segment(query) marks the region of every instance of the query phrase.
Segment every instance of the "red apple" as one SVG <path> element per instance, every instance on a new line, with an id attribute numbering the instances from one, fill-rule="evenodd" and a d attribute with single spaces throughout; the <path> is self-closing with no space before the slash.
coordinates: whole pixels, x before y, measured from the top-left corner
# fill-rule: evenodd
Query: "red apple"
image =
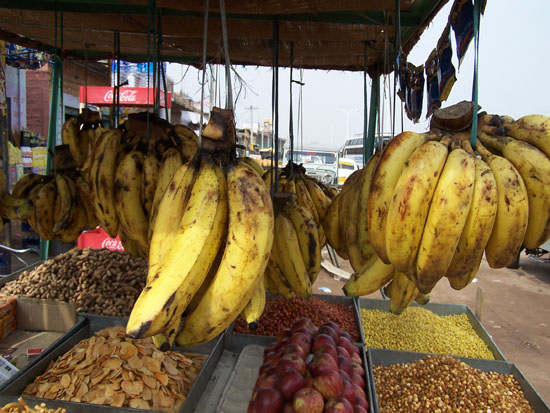
<path id="1" fill-rule="evenodd" d="M 355 398 L 354 405 L 358 405 L 364 408 L 364 409 L 368 409 L 369 408 L 369 404 L 366 399 L 366 398 L 361 397 L 357 396 Z"/>
<path id="2" fill-rule="evenodd" d="M 264 373 L 262 373 L 264 377 L 270 376 L 272 375 L 276 376 L 277 374 L 277 370 L 276 366 L 271 366 L 269 367 L 262 372 Z"/>
<path id="3" fill-rule="evenodd" d="M 284 400 L 282 395 L 280 391 L 274 388 L 265 389 L 259 390 L 253 404 L 253 413 L 278 413 L 282 409 L 284 404 Z"/>
<path id="4" fill-rule="evenodd" d="M 282 394 L 286 400 L 292 400 L 292 397 L 296 391 L 306 386 L 306 379 L 299 373 L 294 370 L 288 370 L 281 375 L 278 387 Z"/>
<path id="5" fill-rule="evenodd" d="M 349 374 L 345 371 L 341 369 L 339 369 L 339 373 L 344 381 L 345 382 L 349 382 L 351 385 L 352 381 L 352 380 Z"/>
<path id="6" fill-rule="evenodd" d="M 306 385 L 309 387 L 313 387 L 313 378 L 314 378 L 310 371 L 306 371 L 305 377 L 306 381 Z"/>
<path id="7" fill-rule="evenodd" d="M 286 337 L 282 339 L 276 344 L 276 349 L 277 351 L 283 347 L 288 343 L 289 343 L 290 338 L 288 337 Z"/>
<path id="8" fill-rule="evenodd" d="M 322 354 L 327 354 L 331 355 L 334 358 L 335 362 L 338 358 L 338 353 L 335 347 L 331 345 L 326 344 L 319 347 L 315 350 L 314 355 L 314 356 Z"/>
<path id="9" fill-rule="evenodd" d="M 341 377 L 338 372 L 334 371 L 324 371 L 319 375 L 315 377 L 313 383 L 313 387 L 322 394 L 325 399 L 333 397 L 340 397 L 343 393 L 344 387 L 344 383 Z"/>
<path id="10" fill-rule="evenodd" d="M 280 351 L 281 355 L 283 356 L 289 354 L 294 354 L 298 355 L 305 360 L 306 356 L 306 354 L 303 349 L 300 345 L 294 343 L 290 343 L 283 347 Z"/>
<path id="11" fill-rule="evenodd" d="M 351 377 L 353 373 L 353 369 L 352 362 L 348 359 L 344 357 L 340 356 L 338 358 L 337 364 L 338 362 L 338 368 L 345 371 Z"/>
<path id="12" fill-rule="evenodd" d="M 299 355 L 295 354 L 287 354 L 279 360 L 277 367 L 277 374 L 281 377 L 285 371 L 290 370 L 294 370 L 302 375 L 304 375 L 306 371 L 306 366 L 305 362 Z"/>
<path id="13" fill-rule="evenodd" d="M 317 327 L 315 325 L 310 319 L 306 318 L 302 318 L 297 320 L 293 323 L 293 324 L 291 328 L 292 334 L 294 334 L 296 330 L 301 328 L 305 328 L 310 331 L 310 332 L 313 336 L 317 331 Z"/>
<path id="14" fill-rule="evenodd" d="M 325 322 L 322 326 L 326 326 L 330 327 L 337 332 L 339 336 L 341 330 L 339 325 L 333 321 L 327 321 L 329 322 Z"/>
<path id="15" fill-rule="evenodd" d="M 361 364 L 357 363 L 356 363 L 352 361 L 353 373 L 357 374 L 362 377 L 365 377 L 365 372 Z"/>
<path id="16" fill-rule="evenodd" d="M 292 335 L 289 340 L 289 343 L 296 344 L 300 345 L 304 351 L 305 355 L 309 353 L 311 349 L 311 344 L 312 340 L 311 337 L 303 333 L 298 332 Z"/>
<path id="17" fill-rule="evenodd" d="M 351 382 L 345 382 L 344 385 L 344 389 L 342 395 L 342 397 L 346 398 L 350 403 L 354 403 L 357 396 L 356 397 L 355 391 L 353 387 Z"/>
<path id="18" fill-rule="evenodd" d="M 357 402 L 357 398 L 361 398 L 365 400 L 366 402 L 366 396 L 365 392 L 363 388 L 354 383 L 352 383 L 352 386 L 354 390 L 356 396 L 356 400 L 354 403 L 354 404 L 358 404 Z"/>
<path id="19" fill-rule="evenodd" d="M 292 407 L 291 403 L 286 403 L 283 408 L 282 413 L 294 413 L 294 409 Z"/>
<path id="20" fill-rule="evenodd" d="M 341 336 L 340 336 L 337 342 L 337 345 L 343 347 L 347 350 L 350 355 L 350 356 L 354 354 L 354 350 L 353 349 L 354 345 L 353 345 L 352 341 L 345 337 Z"/>
<path id="21" fill-rule="evenodd" d="M 346 358 L 350 360 L 351 360 L 351 356 L 349 352 L 343 347 L 338 345 L 337 350 L 338 355 Z"/>
<path id="22" fill-rule="evenodd" d="M 357 353 L 355 354 L 360 355 L 360 350 L 357 346 L 353 346 L 353 349 L 354 353 Z"/>
<path id="23" fill-rule="evenodd" d="M 363 407 L 359 405 L 354 405 L 353 408 L 353 413 L 368 413 L 368 410 Z"/>
<path id="24" fill-rule="evenodd" d="M 276 344 L 272 344 L 264 349 L 264 356 L 268 353 L 274 351 L 272 352 L 276 352 L 277 348 L 277 346 Z"/>
<path id="25" fill-rule="evenodd" d="M 353 374 L 351 377 L 352 383 L 354 383 L 358 385 L 359 387 L 364 388 L 365 386 L 365 382 L 362 376 L 360 376 L 357 374 Z"/>
<path id="26" fill-rule="evenodd" d="M 321 354 L 313 358 L 312 362 L 308 366 L 309 370 L 314 377 L 319 375 L 321 372 L 329 370 L 332 371 L 338 371 L 338 366 L 336 361 L 330 355 L 325 353 L 326 354 Z"/>
<path id="27" fill-rule="evenodd" d="M 292 329 L 287 328 L 282 330 L 281 330 L 277 333 L 276 338 L 276 344 L 277 344 L 285 338 L 289 338 L 292 335 L 291 330 Z"/>
<path id="28" fill-rule="evenodd" d="M 314 389 L 310 387 L 304 387 L 296 392 L 293 397 L 292 406 L 295 413 L 322 413 L 324 406 L 323 396 L 319 392 Z"/>
<path id="29" fill-rule="evenodd" d="M 341 397 L 335 397 L 337 398 L 332 398 L 327 401 L 325 405 L 324 413 L 353 413 L 353 407 L 351 403 L 345 398 Z"/>
<path id="30" fill-rule="evenodd" d="M 256 385 L 255 388 L 257 390 L 270 388 L 277 387 L 277 385 L 279 381 L 279 377 L 276 375 L 270 375 L 268 376 L 264 376 L 262 380 L 258 380 Z"/>
<path id="31" fill-rule="evenodd" d="M 339 334 L 341 335 L 339 336 L 343 336 L 347 338 L 351 341 L 353 342 L 353 340 L 351 336 L 347 331 L 341 330 Z"/>
<path id="32" fill-rule="evenodd" d="M 301 327 L 293 331 L 293 334 L 298 333 L 298 332 L 303 333 L 311 337 L 312 338 L 314 337 L 314 333 L 312 331 L 305 327 Z"/>
<path id="33" fill-rule="evenodd" d="M 319 327 L 316 336 L 323 334 L 329 335 L 334 341 L 336 345 L 338 343 L 339 337 L 338 333 L 332 328 L 326 325 Z"/>
<path id="34" fill-rule="evenodd" d="M 336 344 L 333 338 L 330 336 L 326 334 L 320 334 L 315 337 L 315 338 L 313 342 L 312 351 L 314 352 L 320 347 L 324 345 L 330 345 L 336 348 Z"/>

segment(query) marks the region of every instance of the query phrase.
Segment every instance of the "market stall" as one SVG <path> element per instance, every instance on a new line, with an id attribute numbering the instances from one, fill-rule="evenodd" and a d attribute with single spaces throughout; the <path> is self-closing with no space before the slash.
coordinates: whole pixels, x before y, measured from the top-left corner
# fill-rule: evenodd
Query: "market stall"
<path id="1" fill-rule="evenodd" d="M 550 235 L 544 208 L 550 200 L 543 173 L 550 171 L 546 118 L 526 117 L 516 121 L 496 115 L 478 116 L 476 87 L 470 103 L 439 110 L 454 77 L 445 63 L 449 45 L 443 43 L 428 60 L 429 110 L 437 124 L 426 134 L 397 133 L 384 149 L 374 153 L 380 76 L 396 70 L 408 117 L 420 117 L 424 72 L 406 61 L 406 54 L 446 0 L 356 2 L 260 1 L 174 3 L 160 0 L 20 1 L 3 5 L 0 37 L 30 47 L 52 52 L 54 68 L 49 144 L 53 155 L 57 133 L 57 106 L 63 59 L 123 59 L 158 63 L 166 61 L 200 65 L 204 77 L 207 61 L 226 64 L 226 109 L 214 108 L 204 129 L 201 118 L 199 133 L 159 118 L 159 110 L 170 106 L 170 97 L 161 84 L 162 71 L 155 69 L 153 94 L 140 101 L 145 110 L 106 130 L 87 107 L 78 119 L 63 123 L 62 134 L 66 155 L 49 156 L 46 176 L 29 176 L 10 193 L 2 193 L 3 214 L 27 221 L 45 240 L 74 241 L 86 227 L 98 227 L 122 242 L 125 252 L 77 249 L 49 259 L 45 242 L 41 265 L 3 280 L 0 294 L 71 303 L 78 322 L 39 356 L 0 386 L 0 405 L 22 400 L 74 412 L 154 410 L 192 412 L 363 412 L 473 408 L 546 412 L 550 409 L 514 364 L 508 362 L 480 321 L 468 307 L 428 303 L 430 290 L 444 278 L 457 290 L 472 282 L 484 252 L 494 269 L 508 265 L 521 246 L 541 245 Z M 352 174 L 340 192 L 308 177 L 303 166 L 292 163 L 293 135 L 290 139 L 290 163 L 280 170 L 277 162 L 265 173 L 254 159 L 237 157 L 230 64 L 273 66 L 273 159 L 279 159 L 278 67 L 354 70 L 365 73 L 364 169 Z M 355 272 L 343 288 L 345 296 L 317 296 L 311 289 L 320 271 L 321 248 L 349 261 Z M 456 0 L 443 41 L 451 28 L 464 39 L 461 57 L 472 39 L 477 48 L 479 20 L 485 2 Z M 119 106 L 144 91 L 125 89 L 118 86 L 102 88 L 97 101 L 86 86 L 80 102 Z M 409 363 L 422 374 L 410 378 L 408 389 L 401 393 L 401 363 Z M 426 388 L 418 382 L 450 381 L 455 375 L 462 380 L 452 385 Z M 387 300 L 359 299 L 383 288 Z M 367 102 L 367 75 L 373 78 L 369 113 Z"/>

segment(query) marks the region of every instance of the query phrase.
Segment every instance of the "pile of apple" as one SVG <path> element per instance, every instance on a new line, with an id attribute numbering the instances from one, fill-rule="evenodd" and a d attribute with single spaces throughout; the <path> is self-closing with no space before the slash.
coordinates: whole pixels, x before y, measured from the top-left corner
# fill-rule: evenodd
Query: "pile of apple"
<path id="1" fill-rule="evenodd" d="M 291 329 L 284 329 L 277 334 L 275 343 L 265 349 L 263 364 L 260 369 L 247 413 L 273 413 L 277 412 L 290 413 L 367 413 L 369 407 L 365 391 L 365 374 L 359 348 L 353 345 L 351 337 L 346 331 L 342 331 L 336 323 L 329 321 L 318 328 L 307 318 L 296 320 Z"/>

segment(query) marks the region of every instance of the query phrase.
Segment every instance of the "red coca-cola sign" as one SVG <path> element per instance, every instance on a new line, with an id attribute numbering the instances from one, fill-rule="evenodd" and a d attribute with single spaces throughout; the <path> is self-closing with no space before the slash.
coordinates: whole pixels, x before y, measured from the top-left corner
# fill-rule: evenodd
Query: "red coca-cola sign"
<path id="1" fill-rule="evenodd" d="M 119 103 L 123 106 L 137 106 L 154 105 L 157 90 L 153 88 L 125 87 L 120 87 Z M 80 103 L 86 103 L 98 106 L 105 106 L 113 104 L 114 88 L 106 86 L 80 86 Z M 167 93 L 168 100 L 162 90 L 160 92 L 160 106 L 165 107 L 167 103 L 169 109 L 171 106 L 171 93 Z"/>
<path id="2" fill-rule="evenodd" d="M 82 249 L 87 248 L 92 248 L 97 249 L 104 248 L 108 249 L 112 251 L 124 251 L 122 244 L 118 235 L 114 238 L 109 237 L 109 236 L 104 230 L 100 228 L 96 228 L 96 229 L 85 231 L 78 237 L 77 242 L 77 246 Z"/>
<path id="3" fill-rule="evenodd" d="M 101 248 L 105 248 L 111 250 L 125 251 L 120 240 L 107 237 L 103 240 L 101 244 Z"/>

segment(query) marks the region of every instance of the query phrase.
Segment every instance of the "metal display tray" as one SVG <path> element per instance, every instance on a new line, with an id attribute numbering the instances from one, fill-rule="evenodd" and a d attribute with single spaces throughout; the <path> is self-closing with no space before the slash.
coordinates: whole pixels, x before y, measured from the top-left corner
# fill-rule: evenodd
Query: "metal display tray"
<path id="1" fill-rule="evenodd" d="M 357 306 L 355 302 L 355 298 L 353 297 L 331 295 L 313 294 L 313 297 L 333 303 L 343 304 L 351 307 L 353 311 L 359 335 L 362 341 L 356 342 L 357 343 L 364 343 L 364 339 L 360 319 L 360 314 Z M 261 345 L 267 346 L 271 344 L 275 341 L 275 336 L 271 336 L 252 334 L 238 333 L 233 331 L 236 320 L 228 327 L 228 334 L 235 336 L 237 340 L 242 336 L 242 338 L 246 343 L 246 338 L 252 336 L 258 338 L 257 343 L 261 343 Z M 269 293 L 265 296 L 269 299 L 276 298 L 283 296 L 275 296 Z"/>
<path id="2" fill-rule="evenodd" d="M 477 334 L 486 344 L 496 360 L 507 361 L 507 360 L 498 347 L 490 335 L 476 315 L 471 311 L 469 307 L 465 305 L 453 304 L 429 303 L 421 306 L 413 302 L 412 307 L 422 307 L 440 316 L 456 315 L 461 314 L 466 314 L 474 330 Z M 389 311 L 389 300 L 371 299 L 358 299 L 359 313 L 361 309 Z M 361 333 L 363 341 L 366 343 L 362 326 L 361 324 Z"/>
<path id="3" fill-rule="evenodd" d="M 236 373 L 235 367 L 244 348 L 250 345 L 256 345 L 264 347 L 274 342 L 274 338 L 271 342 L 266 343 L 265 336 L 260 336 L 237 334 L 225 334 L 220 341 L 220 345 L 216 347 L 211 355 L 211 359 L 217 361 L 203 368 L 204 371 L 207 368 L 212 370 L 205 371 L 205 376 L 211 377 L 202 393 L 201 397 L 194 411 L 197 413 L 224 413 L 218 407 L 222 398 L 227 392 L 227 387 L 236 379 L 231 376 Z M 370 382 L 371 382 L 370 373 L 365 350 L 363 344 L 355 344 L 360 350 L 365 372 L 365 390 L 369 404 L 372 405 L 373 399 Z M 257 369 L 253 380 L 253 383 L 257 377 Z M 252 394 L 252 387 L 248 391 Z M 251 370 L 247 370 L 248 375 Z M 245 406 L 243 411 L 247 411 Z"/>
<path id="4" fill-rule="evenodd" d="M 109 327 L 126 325 L 127 318 L 102 316 L 87 314 L 81 314 L 83 321 L 77 329 L 45 356 L 40 358 L 21 374 L 8 382 L 0 391 L 0 400 L 15 401 L 22 393 L 25 387 L 46 370 L 50 362 L 55 360 L 70 350 L 80 341 L 90 337 L 99 330 Z M 212 360 L 211 355 L 216 352 L 216 347 L 219 347 L 224 333 L 207 343 L 187 348 L 174 347 L 174 351 L 202 354 L 208 356 L 206 361 L 193 384 L 187 397 L 179 412 L 191 413 L 194 409 L 196 403 L 199 399 L 206 384 L 210 378 L 209 372 L 213 369 L 217 360 Z M 115 407 L 65 401 L 56 401 L 52 406 L 65 408 L 68 413 L 90 413 L 103 412 L 107 410 L 121 412 L 143 412 L 152 410 L 145 410 Z M 25 397 L 25 401 L 31 406 L 45 402 L 49 407 L 52 400 L 48 399 Z"/>
<path id="5" fill-rule="evenodd" d="M 49 357 L 50 353 L 52 353 L 56 348 L 60 346 L 86 324 L 86 320 L 85 317 L 79 315 L 75 324 L 68 330 L 64 333 L 45 349 L 36 359 L 30 361 L 27 365 L 22 368 L 13 376 L 9 380 L 5 382 L 0 385 L 0 395 L 4 389 L 10 385 L 16 379 L 24 374 L 30 369 L 45 358 Z"/>
<path id="6" fill-rule="evenodd" d="M 550 413 L 550 408 L 531 384 L 520 371 L 515 364 L 507 361 L 479 359 L 475 358 L 455 357 L 472 367 L 480 370 L 484 372 L 495 372 L 503 374 L 512 374 L 519 384 L 525 396 L 535 413 Z M 374 402 L 372 412 L 379 412 L 378 399 L 376 393 L 376 384 L 374 379 L 373 368 L 374 365 L 388 366 L 389 365 L 413 362 L 422 358 L 430 354 L 400 351 L 396 350 L 374 349 L 368 349 L 369 375 L 372 379 Z"/>

